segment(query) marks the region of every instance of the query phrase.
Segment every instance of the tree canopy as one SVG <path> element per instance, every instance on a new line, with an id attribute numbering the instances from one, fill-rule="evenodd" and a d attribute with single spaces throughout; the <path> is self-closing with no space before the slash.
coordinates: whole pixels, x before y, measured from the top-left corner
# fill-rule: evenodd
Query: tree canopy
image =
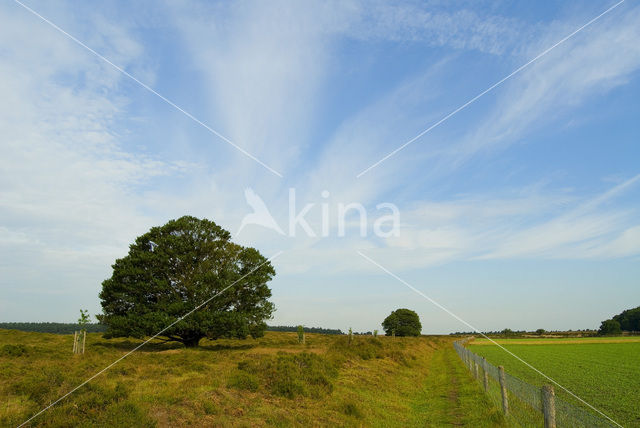
<path id="1" fill-rule="evenodd" d="M 613 320 L 617 321 L 620 325 L 622 331 L 640 331 L 640 306 L 638 307 L 626 310 L 619 314 L 613 317 Z"/>
<path id="2" fill-rule="evenodd" d="M 275 306 L 267 300 L 272 294 L 267 284 L 276 273 L 268 260 L 255 249 L 241 246 L 230 241 L 231 234 L 210 220 L 184 216 L 139 236 L 130 247 L 128 255 L 114 262 L 112 276 L 103 282 L 100 297 L 104 313 L 97 318 L 108 327 L 104 337 L 142 337 L 156 334 L 212 297 L 211 301 L 164 331 L 161 336 L 168 340 L 181 342 L 186 346 L 196 346 L 204 336 L 210 339 L 258 337 L 263 335 L 266 328 L 265 320 L 271 318 Z"/>
<path id="3" fill-rule="evenodd" d="M 638 307 L 626 310 L 608 320 L 603 321 L 598 332 L 600 334 L 606 335 L 619 334 L 623 332 L 623 331 L 634 332 L 640 331 L 640 306 Z"/>
<path id="4" fill-rule="evenodd" d="M 408 309 L 397 309 L 390 314 L 382 323 L 382 326 L 387 336 L 395 335 L 398 336 L 420 336 L 422 327 L 419 318 L 416 312 Z"/>
<path id="5" fill-rule="evenodd" d="M 602 335 L 611 335 L 620 334 L 622 330 L 619 322 L 613 319 L 609 319 L 602 322 L 598 333 Z"/>

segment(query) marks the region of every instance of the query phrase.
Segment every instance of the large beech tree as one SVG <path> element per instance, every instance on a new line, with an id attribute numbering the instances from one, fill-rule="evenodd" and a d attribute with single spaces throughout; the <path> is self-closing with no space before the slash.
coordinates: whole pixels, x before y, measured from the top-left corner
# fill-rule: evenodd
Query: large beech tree
<path id="1" fill-rule="evenodd" d="M 103 314 L 98 316 L 100 322 L 108 326 L 105 337 L 141 337 L 154 335 L 217 293 L 222 293 L 204 306 L 178 322 L 161 335 L 165 340 L 182 342 L 187 347 L 197 346 L 200 340 L 205 337 L 212 339 L 258 337 L 263 335 L 266 328 L 265 320 L 270 319 L 275 307 L 268 299 L 272 294 L 267 284 L 276 273 L 268 260 L 255 249 L 241 246 L 230 241 L 230 233 L 209 220 L 185 216 L 140 235 L 130 247 L 128 255 L 114 263 L 112 276 L 102 283 L 101 299 Z"/>
<path id="2" fill-rule="evenodd" d="M 417 313 L 408 309 L 397 309 L 390 314 L 382 323 L 383 328 L 387 336 L 390 336 L 394 334 L 397 336 L 420 336 L 422 327 Z"/>

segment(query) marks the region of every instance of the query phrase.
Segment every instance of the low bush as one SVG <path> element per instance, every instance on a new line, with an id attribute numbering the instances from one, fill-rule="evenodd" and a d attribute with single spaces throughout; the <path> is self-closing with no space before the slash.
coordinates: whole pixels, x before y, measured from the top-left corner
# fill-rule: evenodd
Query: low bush
<path id="1" fill-rule="evenodd" d="M 316 398 L 332 392 L 333 386 L 332 379 L 336 377 L 338 373 L 336 366 L 327 359 L 317 355 L 304 352 L 297 354 L 292 354 L 281 352 L 275 356 L 261 357 L 239 362 L 238 367 L 239 371 L 252 375 L 259 380 L 271 394 L 292 398 L 299 396 L 307 396 Z M 241 379 L 235 375 L 231 379 Z"/>
<path id="2" fill-rule="evenodd" d="M 341 411 L 346 415 L 354 417 L 360 419 L 364 416 L 363 415 L 360 409 L 354 400 L 349 400 L 349 401 L 345 401 L 341 406 Z"/>
<path id="3" fill-rule="evenodd" d="M 233 374 L 230 378 L 227 383 L 227 387 L 234 388 L 242 390 L 246 390 L 254 392 L 258 390 L 259 386 L 259 382 L 255 375 L 244 371 L 239 370 Z"/>
<path id="4" fill-rule="evenodd" d="M 21 344 L 17 345 L 7 344 L 0 349 L 0 356 L 4 356 L 13 357 L 21 356 L 27 353 L 27 347 Z"/>

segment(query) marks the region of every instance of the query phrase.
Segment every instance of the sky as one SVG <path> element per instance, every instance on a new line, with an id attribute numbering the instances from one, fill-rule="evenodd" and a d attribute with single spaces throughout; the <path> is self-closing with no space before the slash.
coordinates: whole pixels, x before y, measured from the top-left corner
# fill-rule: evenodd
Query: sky
<path id="1" fill-rule="evenodd" d="M 148 229 L 184 215 L 211 219 L 232 233 L 234 241 L 255 247 L 273 260 L 277 275 L 270 284 L 277 310 L 269 323 L 372 331 L 393 309 L 407 307 L 419 313 L 425 334 L 477 330 L 598 328 L 600 321 L 640 303 L 640 5 L 635 1 L 456 2 L 387 2 L 379 1 L 102 2 L 21 0 L 1 2 L 0 13 L 0 321 L 75 322 L 81 307 L 100 314 L 99 292 L 116 259 L 126 256 L 129 244 Z M 257 195 L 283 233 L 255 224 L 240 225 L 253 210 L 246 193 Z M 396 233 L 375 233 L 374 222 L 389 214 L 389 203 L 399 212 Z M 361 204 L 367 217 L 365 236 L 360 236 L 361 217 L 352 209 L 340 234 L 340 205 Z M 296 215 L 301 215 L 313 233 L 308 233 Z"/>

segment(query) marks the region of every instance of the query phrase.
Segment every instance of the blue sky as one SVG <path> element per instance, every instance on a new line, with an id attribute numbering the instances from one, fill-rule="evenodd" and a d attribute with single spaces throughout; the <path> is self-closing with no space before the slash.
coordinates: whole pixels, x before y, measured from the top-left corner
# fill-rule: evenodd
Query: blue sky
<path id="1" fill-rule="evenodd" d="M 373 331 L 393 308 L 410 307 L 421 315 L 425 332 L 442 333 L 469 329 L 360 256 L 359 250 L 481 330 L 597 328 L 601 320 L 640 303 L 640 42 L 640 6 L 628 0 L 361 177 L 359 173 L 612 6 L 617 2 L 355 2 L 107 2 L 102 3 L 25 1 L 28 6 L 279 173 L 280 178 L 15 2 L 0 5 L 0 256 L 0 321 L 74 321 L 80 307 L 99 313 L 98 293 L 114 259 L 126 255 L 128 244 L 151 227 L 186 214 L 209 218 L 235 234 L 249 209 L 243 192 L 249 187 L 262 198 L 281 227 L 287 226 L 289 189 L 295 188 L 297 204 L 315 203 L 306 220 L 319 232 L 322 202 L 330 206 L 331 232 L 327 237 L 284 236 L 252 224 L 234 238 L 269 255 L 285 251 L 274 263 L 278 273 L 271 285 L 277 309 L 273 323 Z M 372 224 L 378 203 L 393 203 L 400 209 L 400 236 L 360 238 L 356 225 L 350 225 L 344 238 L 335 233 L 337 203 L 363 203 Z"/>

